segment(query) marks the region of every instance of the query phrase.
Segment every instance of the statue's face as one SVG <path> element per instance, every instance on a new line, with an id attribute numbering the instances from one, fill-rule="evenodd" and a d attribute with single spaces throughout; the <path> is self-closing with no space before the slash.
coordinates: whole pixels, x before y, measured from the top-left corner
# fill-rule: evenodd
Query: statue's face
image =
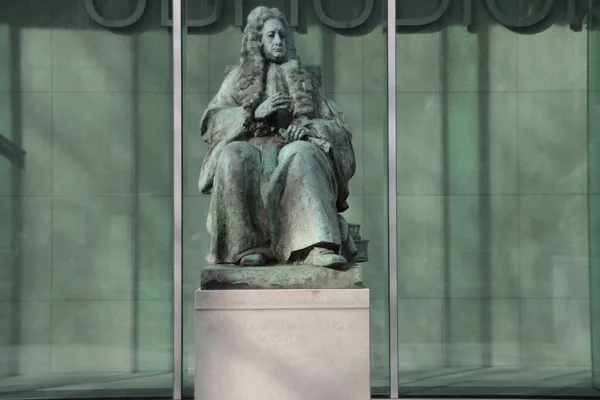
<path id="1" fill-rule="evenodd" d="M 269 19 L 264 25 L 261 34 L 261 40 L 263 51 L 268 60 L 275 62 L 281 62 L 285 60 L 286 51 L 287 45 L 285 28 L 282 22 L 278 19 Z"/>

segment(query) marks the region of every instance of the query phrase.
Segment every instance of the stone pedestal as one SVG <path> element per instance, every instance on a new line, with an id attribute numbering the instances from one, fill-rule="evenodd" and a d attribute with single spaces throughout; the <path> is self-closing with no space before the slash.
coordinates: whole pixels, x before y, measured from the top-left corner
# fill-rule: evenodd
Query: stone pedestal
<path id="1" fill-rule="evenodd" d="M 370 400 L 369 307 L 369 289 L 296 289 L 264 290 L 210 290 L 198 289 L 195 296 L 195 400 L 243 399 L 248 400 L 356 400 Z"/>

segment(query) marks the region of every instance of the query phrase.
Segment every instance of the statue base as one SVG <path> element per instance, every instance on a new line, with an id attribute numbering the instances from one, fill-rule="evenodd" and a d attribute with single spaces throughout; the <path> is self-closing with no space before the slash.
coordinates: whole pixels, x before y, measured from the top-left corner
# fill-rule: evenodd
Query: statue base
<path id="1" fill-rule="evenodd" d="M 245 267 L 222 265 L 217 265 L 205 268 L 201 274 L 201 289 L 210 290 L 239 289 L 350 289 L 363 288 L 362 268 L 354 263 L 337 269 L 302 265 L 281 265 L 258 267 Z"/>
<path id="2" fill-rule="evenodd" d="M 369 289 L 339 290 L 331 289 L 255 290 L 200 290 L 195 291 L 195 398 L 203 400 L 241 399 L 248 400 L 263 400 L 267 398 L 293 400 L 366 400 L 370 399 L 369 310 Z"/>

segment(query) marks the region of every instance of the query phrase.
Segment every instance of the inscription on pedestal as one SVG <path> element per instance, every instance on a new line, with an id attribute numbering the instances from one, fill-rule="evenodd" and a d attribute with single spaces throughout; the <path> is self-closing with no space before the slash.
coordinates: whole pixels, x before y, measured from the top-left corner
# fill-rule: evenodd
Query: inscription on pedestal
<path id="1" fill-rule="evenodd" d="M 263 332 L 284 331 L 302 332 L 321 331 L 348 331 L 352 330 L 352 322 L 333 321 L 328 323 L 313 323 L 303 322 L 299 323 L 289 322 L 284 322 L 266 323 L 262 322 L 226 323 L 214 323 L 209 326 L 209 331 L 214 332 L 239 332 L 258 331 Z"/>
<path id="2" fill-rule="evenodd" d="M 253 335 L 246 335 L 244 339 L 269 345 L 296 344 L 304 342 L 316 334 L 322 332 L 349 332 L 353 330 L 353 322 L 345 321 L 332 321 L 324 323 L 296 322 L 279 321 L 270 323 L 260 322 L 224 323 L 213 323 L 208 327 L 208 331 L 218 333 L 256 333 Z"/>

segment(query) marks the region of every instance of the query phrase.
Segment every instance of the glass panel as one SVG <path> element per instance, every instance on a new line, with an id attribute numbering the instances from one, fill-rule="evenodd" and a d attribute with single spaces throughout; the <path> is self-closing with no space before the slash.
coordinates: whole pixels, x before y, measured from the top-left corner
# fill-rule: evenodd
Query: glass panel
<path id="1" fill-rule="evenodd" d="M 93 1 L 69 0 L 47 1 L 2 1 L 0 17 L 0 139 L 0 347 L 0 398 L 40 398 L 152 396 L 170 396 L 172 388 L 172 135 L 171 34 L 161 24 L 160 1 Z"/>
<path id="2" fill-rule="evenodd" d="M 398 250 L 400 394 L 408 395 L 459 395 L 571 396 L 596 394 L 591 391 L 590 307 L 588 287 L 588 248 L 586 110 L 587 34 L 578 30 L 574 19 L 585 12 L 582 2 L 557 2 L 537 0 L 505 1 L 463 1 L 415 0 L 398 2 L 397 58 L 398 100 Z"/>
<path id="3" fill-rule="evenodd" d="M 188 32 L 186 43 L 187 70 L 185 76 L 184 177 L 184 353 L 185 397 L 193 396 L 194 359 L 193 354 L 193 292 L 200 287 L 200 276 L 209 248 L 209 236 L 206 224 L 211 197 L 198 192 L 198 177 L 209 146 L 201 140 L 198 127 L 203 113 L 222 85 L 227 67 L 239 65 L 243 31 L 235 22 L 236 11 L 243 17 L 244 25 L 249 12 L 259 5 L 279 8 L 289 20 L 292 4 L 298 4 L 299 23 L 293 34 L 298 54 L 303 64 L 318 72 L 326 95 L 333 100 L 346 116 L 353 132 L 353 145 L 356 158 L 356 173 L 350 181 L 349 209 L 342 214 L 348 222 L 360 225 L 362 238 L 369 240 L 369 262 L 364 264 L 364 282 L 371 290 L 371 364 L 373 393 L 385 395 L 389 393 L 389 357 L 388 290 L 386 172 L 387 132 L 386 65 L 387 59 L 385 33 L 382 28 L 383 13 L 382 2 L 374 2 L 373 9 L 365 12 L 366 20 L 351 28 L 331 28 L 319 19 L 312 2 L 296 2 L 284 0 L 267 1 L 245 1 L 243 10 L 234 9 L 233 2 L 187 1 Z M 350 21 L 360 16 L 369 1 L 359 0 L 345 1 L 323 1 L 324 11 L 332 20 Z M 217 21 L 205 27 L 194 27 L 192 21 L 208 17 L 216 6 L 225 3 L 226 7 L 218 15 Z"/>
<path id="4" fill-rule="evenodd" d="M 600 389 L 600 195 L 600 113 L 600 41 L 598 11 L 600 7 L 600 2 L 596 0 L 591 0 L 588 7 L 595 12 L 588 14 L 588 143 L 588 202 L 590 277 L 591 321 L 592 359 L 593 384 L 596 389 Z"/>

